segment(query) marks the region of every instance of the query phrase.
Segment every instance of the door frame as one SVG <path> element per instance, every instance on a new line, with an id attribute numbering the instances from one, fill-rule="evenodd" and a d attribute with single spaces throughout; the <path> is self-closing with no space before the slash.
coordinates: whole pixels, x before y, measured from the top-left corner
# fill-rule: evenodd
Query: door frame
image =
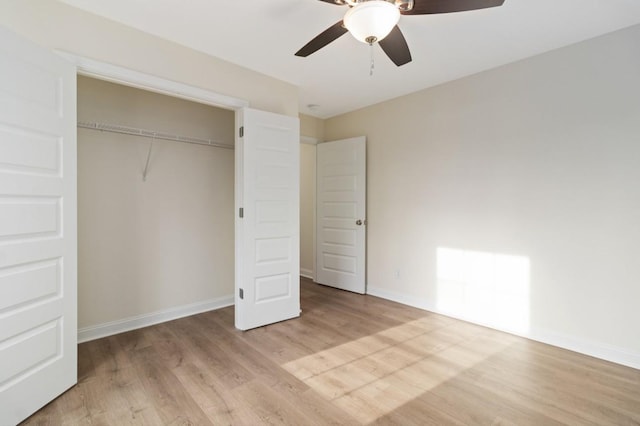
<path id="1" fill-rule="evenodd" d="M 317 212 L 317 195 L 316 191 L 317 185 L 317 145 L 324 141 L 313 137 L 301 135 L 300 138 L 300 143 L 306 145 L 310 145 L 314 147 L 314 161 L 316 169 L 313 178 L 312 186 L 313 188 L 314 194 L 312 202 L 312 209 L 313 213 L 312 222 L 313 229 L 312 236 L 312 254 L 313 258 L 312 265 L 311 276 L 302 275 L 302 270 L 300 271 L 300 275 L 310 279 L 314 282 L 316 282 L 316 273 L 317 269 L 316 258 L 316 254 L 317 246 L 316 248 L 317 232 L 316 228 Z"/>
<path id="2" fill-rule="evenodd" d="M 104 62 L 88 58 L 64 51 L 58 50 L 52 51 L 76 66 L 76 74 L 95 78 L 123 85 L 166 95 L 234 111 L 234 140 L 237 146 L 238 143 L 242 109 L 250 106 L 249 101 L 242 99 L 220 94 L 216 92 L 167 79 Z M 81 336 L 78 329 L 78 343 L 105 336 L 103 334 L 95 335 L 85 332 L 86 336 Z M 111 328 L 112 334 L 132 329 L 128 327 L 124 330 L 117 327 Z M 164 317 L 165 321 L 175 318 Z M 146 323 L 142 326 L 152 325 Z"/>
<path id="3" fill-rule="evenodd" d="M 77 74 L 96 78 L 136 88 L 206 104 L 224 109 L 237 111 L 242 108 L 250 106 L 248 101 L 243 99 L 220 94 L 210 90 L 197 87 L 119 66 L 81 56 L 60 50 L 53 51 L 75 65 L 77 70 Z"/>

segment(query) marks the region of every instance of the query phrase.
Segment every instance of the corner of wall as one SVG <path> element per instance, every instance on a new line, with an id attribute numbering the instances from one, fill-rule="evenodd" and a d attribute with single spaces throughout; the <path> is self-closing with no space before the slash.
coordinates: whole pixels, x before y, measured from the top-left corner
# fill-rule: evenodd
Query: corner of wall
<path id="1" fill-rule="evenodd" d="M 118 320 L 81 328 L 78 331 L 78 343 L 81 343 L 117 334 L 173 320 L 205 312 L 219 309 L 234 305 L 234 295 L 221 297 L 186 305 L 174 307 L 168 309 L 135 316 Z"/>
<path id="2" fill-rule="evenodd" d="M 579 353 L 637 369 L 640 369 L 640 353 L 631 352 L 625 349 L 576 337 L 538 328 L 534 328 L 525 333 L 518 334 L 511 331 L 498 329 L 493 326 L 472 321 L 462 317 L 454 317 L 441 311 L 432 303 L 425 299 L 402 293 L 390 291 L 383 288 L 368 286 L 366 293 L 369 295 L 392 301 L 434 313 L 469 322 L 526 338 L 538 342 L 547 344 Z"/>

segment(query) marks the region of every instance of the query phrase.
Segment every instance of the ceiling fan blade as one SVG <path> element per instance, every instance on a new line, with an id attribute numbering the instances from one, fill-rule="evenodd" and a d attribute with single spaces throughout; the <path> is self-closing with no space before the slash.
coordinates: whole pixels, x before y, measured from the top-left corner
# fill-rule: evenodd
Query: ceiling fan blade
<path id="1" fill-rule="evenodd" d="M 504 0 L 414 0 L 414 5 L 412 9 L 408 11 L 402 11 L 402 15 L 411 15 L 434 14 L 456 12 L 473 10 L 501 6 L 504 2 Z"/>
<path id="2" fill-rule="evenodd" d="M 299 51 L 294 54 L 297 56 L 306 57 L 327 45 L 346 33 L 348 30 L 343 25 L 343 20 L 338 22 L 321 33 L 305 45 Z"/>
<path id="3" fill-rule="evenodd" d="M 397 24 L 390 33 L 383 39 L 379 43 L 382 49 L 387 55 L 397 66 L 401 66 L 411 61 L 412 59 L 411 54 L 406 41 Z"/>
<path id="4" fill-rule="evenodd" d="M 332 4 L 341 6 L 346 4 L 344 0 L 319 0 L 327 3 L 331 3 Z"/>

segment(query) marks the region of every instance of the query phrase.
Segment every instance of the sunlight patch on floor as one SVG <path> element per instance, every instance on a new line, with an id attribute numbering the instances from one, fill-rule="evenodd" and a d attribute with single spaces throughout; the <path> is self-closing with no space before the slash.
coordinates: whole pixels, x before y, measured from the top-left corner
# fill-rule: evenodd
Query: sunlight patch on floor
<path id="1" fill-rule="evenodd" d="M 503 337 L 499 340 L 491 338 L 493 331 L 462 322 L 438 321 L 436 316 L 409 322 L 287 363 L 282 366 L 325 398 L 332 401 L 362 423 L 369 423 L 389 413 L 468 369 L 509 345 L 511 340 Z"/>

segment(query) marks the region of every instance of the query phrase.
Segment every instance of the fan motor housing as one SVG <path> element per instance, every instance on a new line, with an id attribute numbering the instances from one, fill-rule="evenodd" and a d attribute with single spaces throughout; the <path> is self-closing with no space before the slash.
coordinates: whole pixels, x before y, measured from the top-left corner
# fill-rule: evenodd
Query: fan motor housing
<path id="1" fill-rule="evenodd" d="M 383 0 L 392 3 L 396 5 L 400 11 L 408 11 L 412 9 L 414 5 L 414 0 Z M 368 2 L 373 0 L 334 0 L 334 3 L 340 5 L 347 5 L 354 6 L 360 3 Z"/>

